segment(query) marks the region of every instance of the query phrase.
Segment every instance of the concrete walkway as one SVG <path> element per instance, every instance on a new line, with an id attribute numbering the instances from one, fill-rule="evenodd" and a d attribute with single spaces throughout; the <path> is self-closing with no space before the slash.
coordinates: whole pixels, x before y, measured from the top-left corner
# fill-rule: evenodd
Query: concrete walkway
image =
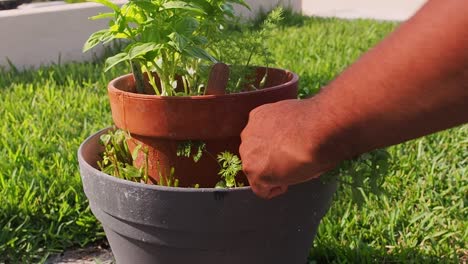
<path id="1" fill-rule="evenodd" d="M 297 12 L 301 12 L 306 15 L 326 17 L 335 17 L 347 19 L 365 18 L 381 20 L 388 20 L 401 21 L 406 20 L 412 16 L 427 0 L 264 0 L 260 1 L 256 0 L 245 0 L 250 5 L 253 12 L 249 13 L 245 8 L 237 8 L 237 12 L 246 17 L 252 17 L 259 10 L 269 10 L 279 3 L 285 6 L 288 6 Z"/>
<path id="2" fill-rule="evenodd" d="M 101 12 L 107 12 L 106 8 L 94 3 L 65 4 L 64 2 L 54 2 L 52 3 L 26 4 L 15 10 L 0 11 L 0 31 L 5 36 L 0 43 L 0 67 L 10 68 L 7 58 L 18 68 L 36 67 L 42 64 L 88 60 L 94 57 L 93 53 L 100 54 L 103 50 L 101 46 L 92 52 L 82 54 L 82 46 L 90 34 L 106 26 L 107 21 L 91 21 L 87 18 Z M 268 10 L 280 3 L 306 15 L 352 19 L 357 18 L 369 18 L 381 20 L 394 20 L 401 21 L 407 19 L 414 14 L 427 0 L 260 0 L 245 0 L 251 6 L 252 12 L 248 13 L 246 8 L 235 8 L 243 17 L 253 17 L 260 10 Z M 119 4 L 123 4 L 127 0 L 112 0 Z"/>
<path id="3" fill-rule="evenodd" d="M 390 20 L 401 21 L 406 20 L 412 16 L 427 0 L 299 0 L 301 3 L 301 9 L 304 14 L 309 15 L 328 17 L 336 17 L 348 19 L 367 18 L 381 20 Z"/>

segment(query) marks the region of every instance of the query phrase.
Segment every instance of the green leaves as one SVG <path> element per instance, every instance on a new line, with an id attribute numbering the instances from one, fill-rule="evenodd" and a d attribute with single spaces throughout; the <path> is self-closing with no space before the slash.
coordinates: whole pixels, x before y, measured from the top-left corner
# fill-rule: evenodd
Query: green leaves
<path id="1" fill-rule="evenodd" d="M 128 53 L 124 52 L 122 53 L 120 53 L 108 58 L 105 62 L 105 71 L 107 71 L 118 64 L 122 62 L 127 61 L 129 60 Z"/>
<path id="2" fill-rule="evenodd" d="M 229 0 L 226 2 L 238 4 L 248 9 L 249 10 L 251 10 L 249 5 L 243 0 Z"/>
<path id="3" fill-rule="evenodd" d="M 168 37 L 170 40 L 168 43 L 168 45 L 175 49 L 176 51 L 180 53 L 184 52 L 185 49 L 189 43 L 190 40 L 186 37 L 176 32 L 169 34 Z"/>
<path id="4" fill-rule="evenodd" d="M 224 181 L 217 184 L 217 187 L 222 187 L 224 186 L 228 188 L 234 188 L 240 185 L 236 182 L 236 177 L 241 170 L 242 172 L 242 165 L 241 161 L 239 157 L 227 151 L 218 154 L 217 159 L 218 163 L 220 164 L 221 168 L 218 174 L 221 176 Z"/>
<path id="5" fill-rule="evenodd" d="M 179 143 L 177 149 L 177 153 L 176 153 L 178 157 L 188 157 L 186 158 L 192 157 L 194 162 L 198 162 L 201 158 L 203 154 L 204 151 L 206 151 L 206 143 L 202 141 L 198 141 L 186 140 L 188 141 L 183 141 Z M 193 153 L 191 152 L 196 151 Z"/>
<path id="6" fill-rule="evenodd" d="M 330 179 L 335 179 L 338 175 L 342 175 L 340 180 L 343 184 L 347 184 L 352 187 L 351 190 L 352 199 L 356 204 L 361 205 L 366 202 L 367 194 L 372 194 L 377 195 L 386 194 L 382 186 L 385 182 L 389 169 L 392 164 L 392 157 L 386 149 L 378 149 L 364 154 L 354 159 L 342 162 L 337 168 L 321 176 L 322 180 L 326 181 Z"/>
<path id="7" fill-rule="evenodd" d="M 143 80 L 142 73 L 153 75 L 149 72 L 156 72 L 160 79 L 160 87 L 156 87 L 156 82 L 150 82 L 157 94 L 166 95 L 187 95 L 204 93 L 198 87 L 205 87 L 203 82 L 207 77 L 198 74 L 207 72 L 200 69 L 218 61 L 209 51 L 215 50 L 214 44 L 223 38 L 223 29 L 227 28 L 227 18 L 233 12 L 227 6 L 234 3 L 246 6 L 245 2 L 240 0 L 175 0 L 133 0 L 119 7 L 108 0 L 92 0 L 110 8 L 114 12 L 99 14 L 90 19 L 110 19 L 109 28 L 98 31 L 91 35 L 82 49 L 86 51 L 101 43 L 105 43 L 117 39 L 125 39 L 129 46 L 124 50 L 106 60 L 106 71 L 125 61 L 136 62 L 130 65 L 141 65 L 141 70 L 131 68 L 136 78 Z M 184 92 L 175 92 L 178 80 L 182 80 Z M 140 92 L 145 89 L 135 89 Z"/>
<path id="8" fill-rule="evenodd" d="M 114 13 L 100 13 L 100 14 L 90 17 L 91 20 L 108 19 L 114 18 Z"/>
<path id="9" fill-rule="evenodd" d="M 120 53 L 108 58 L 105 63 L 105 71 L 106 71 L 120 63 L 137 59 L 146 60 L 145 56 L 150 52 L 153 52 L 161 47 L 161 45 L 156 43 L 144 43 L 138 44 L 128 46 L 125 52 Z"/>
<path id="10" fill-rule="evenodd" d="M 184 53 L 192 57 L 210 61 L 214 63 L 219 62 L 213 57 L 206 51 L 201 48 L 195 46 L 191 46 L 184 49 Z"/>
<path id="11" fill-rule="evenodd" d="M 183 17 L 183 18 L 176 22 L 174 26 L 174 30 L 179 34 L 186 36 L 189 36 L 193 34 L 198 28 L 200 24 L 195 18 L 189 17 Z"/>
<path id="12" fill-rule="evenodd" d="M 108 7 L 116 12 L 118 12 L 120 8 L 119 6 L 110 1 L 106 0 L 88 0 L 89 2 L 93 2 L 101 4 Z"/>
<path id="13" fill-rule="evenodd" d="M 153 42 L 149 42 L 151 43 L 144 43 L 132 45 L 128 53 L 128 59 L 133 60 L 137 58 L 139 58 L 144 59 L 146 55 L 150 52 L 156 52 L 163 47 L 163 46 L 164 45 Z"/>
<path id="14" fill-rule="evenodd" d="M 99 168 L 105 173 L 123 179 L 139 182 L 142 180 L 146 183 L 148 179 L 147 170 L 147 164 L 139 168 L 135 167 L 133 164 L 141 152 L 147 157 L 147 152 L 142 151 L 142 146 L 138 145 L 131 154 L 127 142 L 128 136 L 125 131 L 118 129 L 114 131 L 109 131 L 105 134 L 101 135 L 100 140 L 101 143 L 104 147 L 104 151 L 102 154 L 102 160 L 98 161 Z"/>
<path id="15" fill-rule="evenodd" d="M 92 34 L 85 43 L 83 48 L 83 52 L 85 52 L 91 49 L 100 43 L 108 40 L 109 32 L 107 29 L 103 29 Z"/>
<path id="16" fill-rule="evenodd" d="M 195 12 L 201 15 L 205 14 L 204 10 L 199 7 L 196 6 L 184 1 L 168 1 L 162 5 L 163 9 L 181 9 L 183 10 Z"/>

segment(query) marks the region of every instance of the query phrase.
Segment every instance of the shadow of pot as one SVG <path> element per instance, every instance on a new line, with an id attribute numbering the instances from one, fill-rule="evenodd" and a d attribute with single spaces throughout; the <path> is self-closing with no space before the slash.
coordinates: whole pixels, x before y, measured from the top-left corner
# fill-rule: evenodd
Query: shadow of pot
<path id="1" fill-rule="evenodd" d="M 255 196 L 249 187 L 231 189 L 197 188 L 172 188 L 126 181 L 103 173 L 97 169 L 96 163 L 102 150 L 98 137 L 107 130 L 104 129 L 85 140 L 80 147 L 78 153 L 79 164 L 85 193 L 88 198 L 92 212 L 102 224 L 117 263 L 136 263 L 140 264 L 167 263 L 242 264 L 275 263 L 304 264 L 306 260 L 319 224 L 329 207 L 336 188 L 336 182 L 325 183 L 319 180 L 313 180 L 290 187 L 287 193 L 271 200 L 264 200 Z"/>

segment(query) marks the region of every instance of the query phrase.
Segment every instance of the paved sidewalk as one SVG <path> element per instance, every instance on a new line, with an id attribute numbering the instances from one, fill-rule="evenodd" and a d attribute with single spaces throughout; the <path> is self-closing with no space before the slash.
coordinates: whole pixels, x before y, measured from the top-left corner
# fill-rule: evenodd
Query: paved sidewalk
<path id="1" fill-rule="evenodd" d="M 243 16 L 247 17 L 251 17 L 259 10 L 269 10 L 279 3 L 288 6 L 297 12 L 301 12 L 306 15 L 326 17 L 336 17 L 348 19 L 367 18 L 381 20 L 388 20 L 401 21 L 406 20 L 414 14 L 427 0 L 261 0 L 245 0 L 251 7 L 254 14 L 249 13 L 245 8 L 237 8 L 237 12 Z"/>
<path id="2" fill-rule="evenodd" d="M 368 18 L 382 20 L 393 20 L 400 21 L 405 20 L 412 16 L 427 0 L 299 0 L 301 1 L 303 13 L 307 15 L 311 15 L 327 17 L 336 17 L 349 19 L 364 18 Z"/>

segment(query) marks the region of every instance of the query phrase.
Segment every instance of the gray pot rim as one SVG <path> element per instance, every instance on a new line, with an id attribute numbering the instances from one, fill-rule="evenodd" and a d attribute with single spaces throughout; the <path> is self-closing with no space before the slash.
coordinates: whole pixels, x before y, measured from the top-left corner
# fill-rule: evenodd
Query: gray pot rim
<path id="1" fill-rule="evenodd" d="M 234 188 L 205 188 L 183 187 L 170 187 L 134 182 L 118 178 L 107 174 L 94 167 L 87 161 L 82 157 L 84 157 L 83 148 L 96 137 L 98 137 L 107 131 L 112 129 L 115 127 L 110 126 L 96 132 L 89 136 L 83 141 L 78 150 L 78 159 L 80 163 L 88 169 L 96 172 L 100 177 L 104 177 L 111 181 L 113 181 L 118 183 L 140 188 L 145 189 L 155 190 L 167 192 L 191 192 L 189 193 L 197 192 L 201 193 L 214 192 L 218 193 L 221 192 L 251 192 L 251 186 L 238 187 Z"/>

